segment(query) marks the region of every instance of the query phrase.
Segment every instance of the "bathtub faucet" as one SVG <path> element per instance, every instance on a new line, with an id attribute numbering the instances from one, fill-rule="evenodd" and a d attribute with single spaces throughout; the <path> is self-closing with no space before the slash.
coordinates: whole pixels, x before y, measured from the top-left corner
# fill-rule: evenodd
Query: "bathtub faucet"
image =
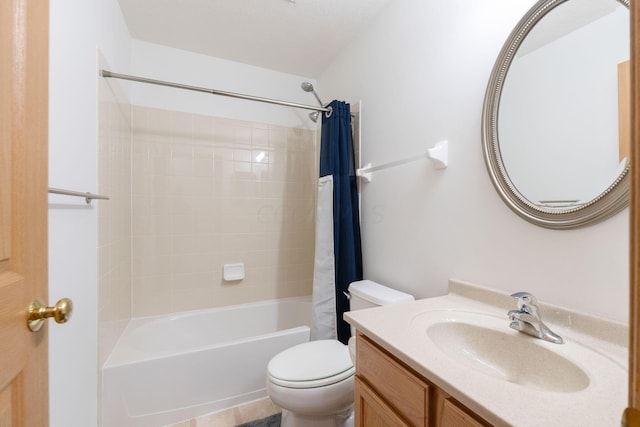
<path id="1" fill-rule="evenodd" d="M 560 344 L 564 343 L 562 338 L 547 327 L 541 319 L 536 298 L 533 295 L 526 292 L 520 292 L 510 295 L 517 300 L 517 310 L 510 310 L 507 315 L 511 321 L 510 326 L 514 330 L 554 343 Z"/>

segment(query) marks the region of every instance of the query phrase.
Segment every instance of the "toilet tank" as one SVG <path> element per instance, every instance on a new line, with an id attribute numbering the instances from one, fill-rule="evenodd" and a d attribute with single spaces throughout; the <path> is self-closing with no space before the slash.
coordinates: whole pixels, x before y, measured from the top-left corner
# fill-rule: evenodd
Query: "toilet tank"
<path id="1" fill-rule="evenodd" d="M 351 283 L 349 287 L 350 299 L 350 311 L 405 302 L 414 301 L 414 296 L 395 290 L 369 280 L 363 280 Z"/>

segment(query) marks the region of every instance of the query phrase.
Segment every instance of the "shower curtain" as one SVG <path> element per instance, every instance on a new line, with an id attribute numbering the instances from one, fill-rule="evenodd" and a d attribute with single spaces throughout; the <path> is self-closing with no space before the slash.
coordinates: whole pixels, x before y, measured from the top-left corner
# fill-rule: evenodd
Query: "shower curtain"
<path id="1" fill-rule="evenodd" d="M 346 292 L 350 283 L 362 279 L 362 260 L 357 185 L 351 125 L 350 104 L 334 100 L 328 105 L 333 109 L 331 114 L 323 114 L 320 153 L 320 176 L 318 192 L 318 211 L 316 229 L 316 254 L 313 289 L 314 319 L 313 339 L 321 339 L 336 338 L 346 344 L 350 336 L 349 324 L 342 319 L 342 314 L 350 308 Z"/>

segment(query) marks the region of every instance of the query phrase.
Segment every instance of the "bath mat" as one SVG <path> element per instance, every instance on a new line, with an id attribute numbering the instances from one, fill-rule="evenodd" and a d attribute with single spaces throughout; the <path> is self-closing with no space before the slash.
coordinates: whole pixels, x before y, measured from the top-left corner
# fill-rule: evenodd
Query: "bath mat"
<path id="1" fill-rule="evenodd" d="M 241 424 L 235 427 L 280 427 L 281 423 L 281 413 L 278 413 L 265 418 Z"/>

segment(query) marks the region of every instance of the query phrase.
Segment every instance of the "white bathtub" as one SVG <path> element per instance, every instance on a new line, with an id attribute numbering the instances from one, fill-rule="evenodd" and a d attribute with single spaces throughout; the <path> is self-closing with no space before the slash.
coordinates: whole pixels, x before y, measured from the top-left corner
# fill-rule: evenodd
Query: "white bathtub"
<path id="1" fill-rule="evenodd" d="M 268 301 L 164 316 L 132 319 L 103 367 L 103 400 L 102 411 L 103 427 L 157 427 L 200 416 L 266 396 L 265 384 L 267 363 L 274 355 L 287 348 L 309 340 L 311 316 L 311 301 L 309 297 L 301 297 Z"/>

